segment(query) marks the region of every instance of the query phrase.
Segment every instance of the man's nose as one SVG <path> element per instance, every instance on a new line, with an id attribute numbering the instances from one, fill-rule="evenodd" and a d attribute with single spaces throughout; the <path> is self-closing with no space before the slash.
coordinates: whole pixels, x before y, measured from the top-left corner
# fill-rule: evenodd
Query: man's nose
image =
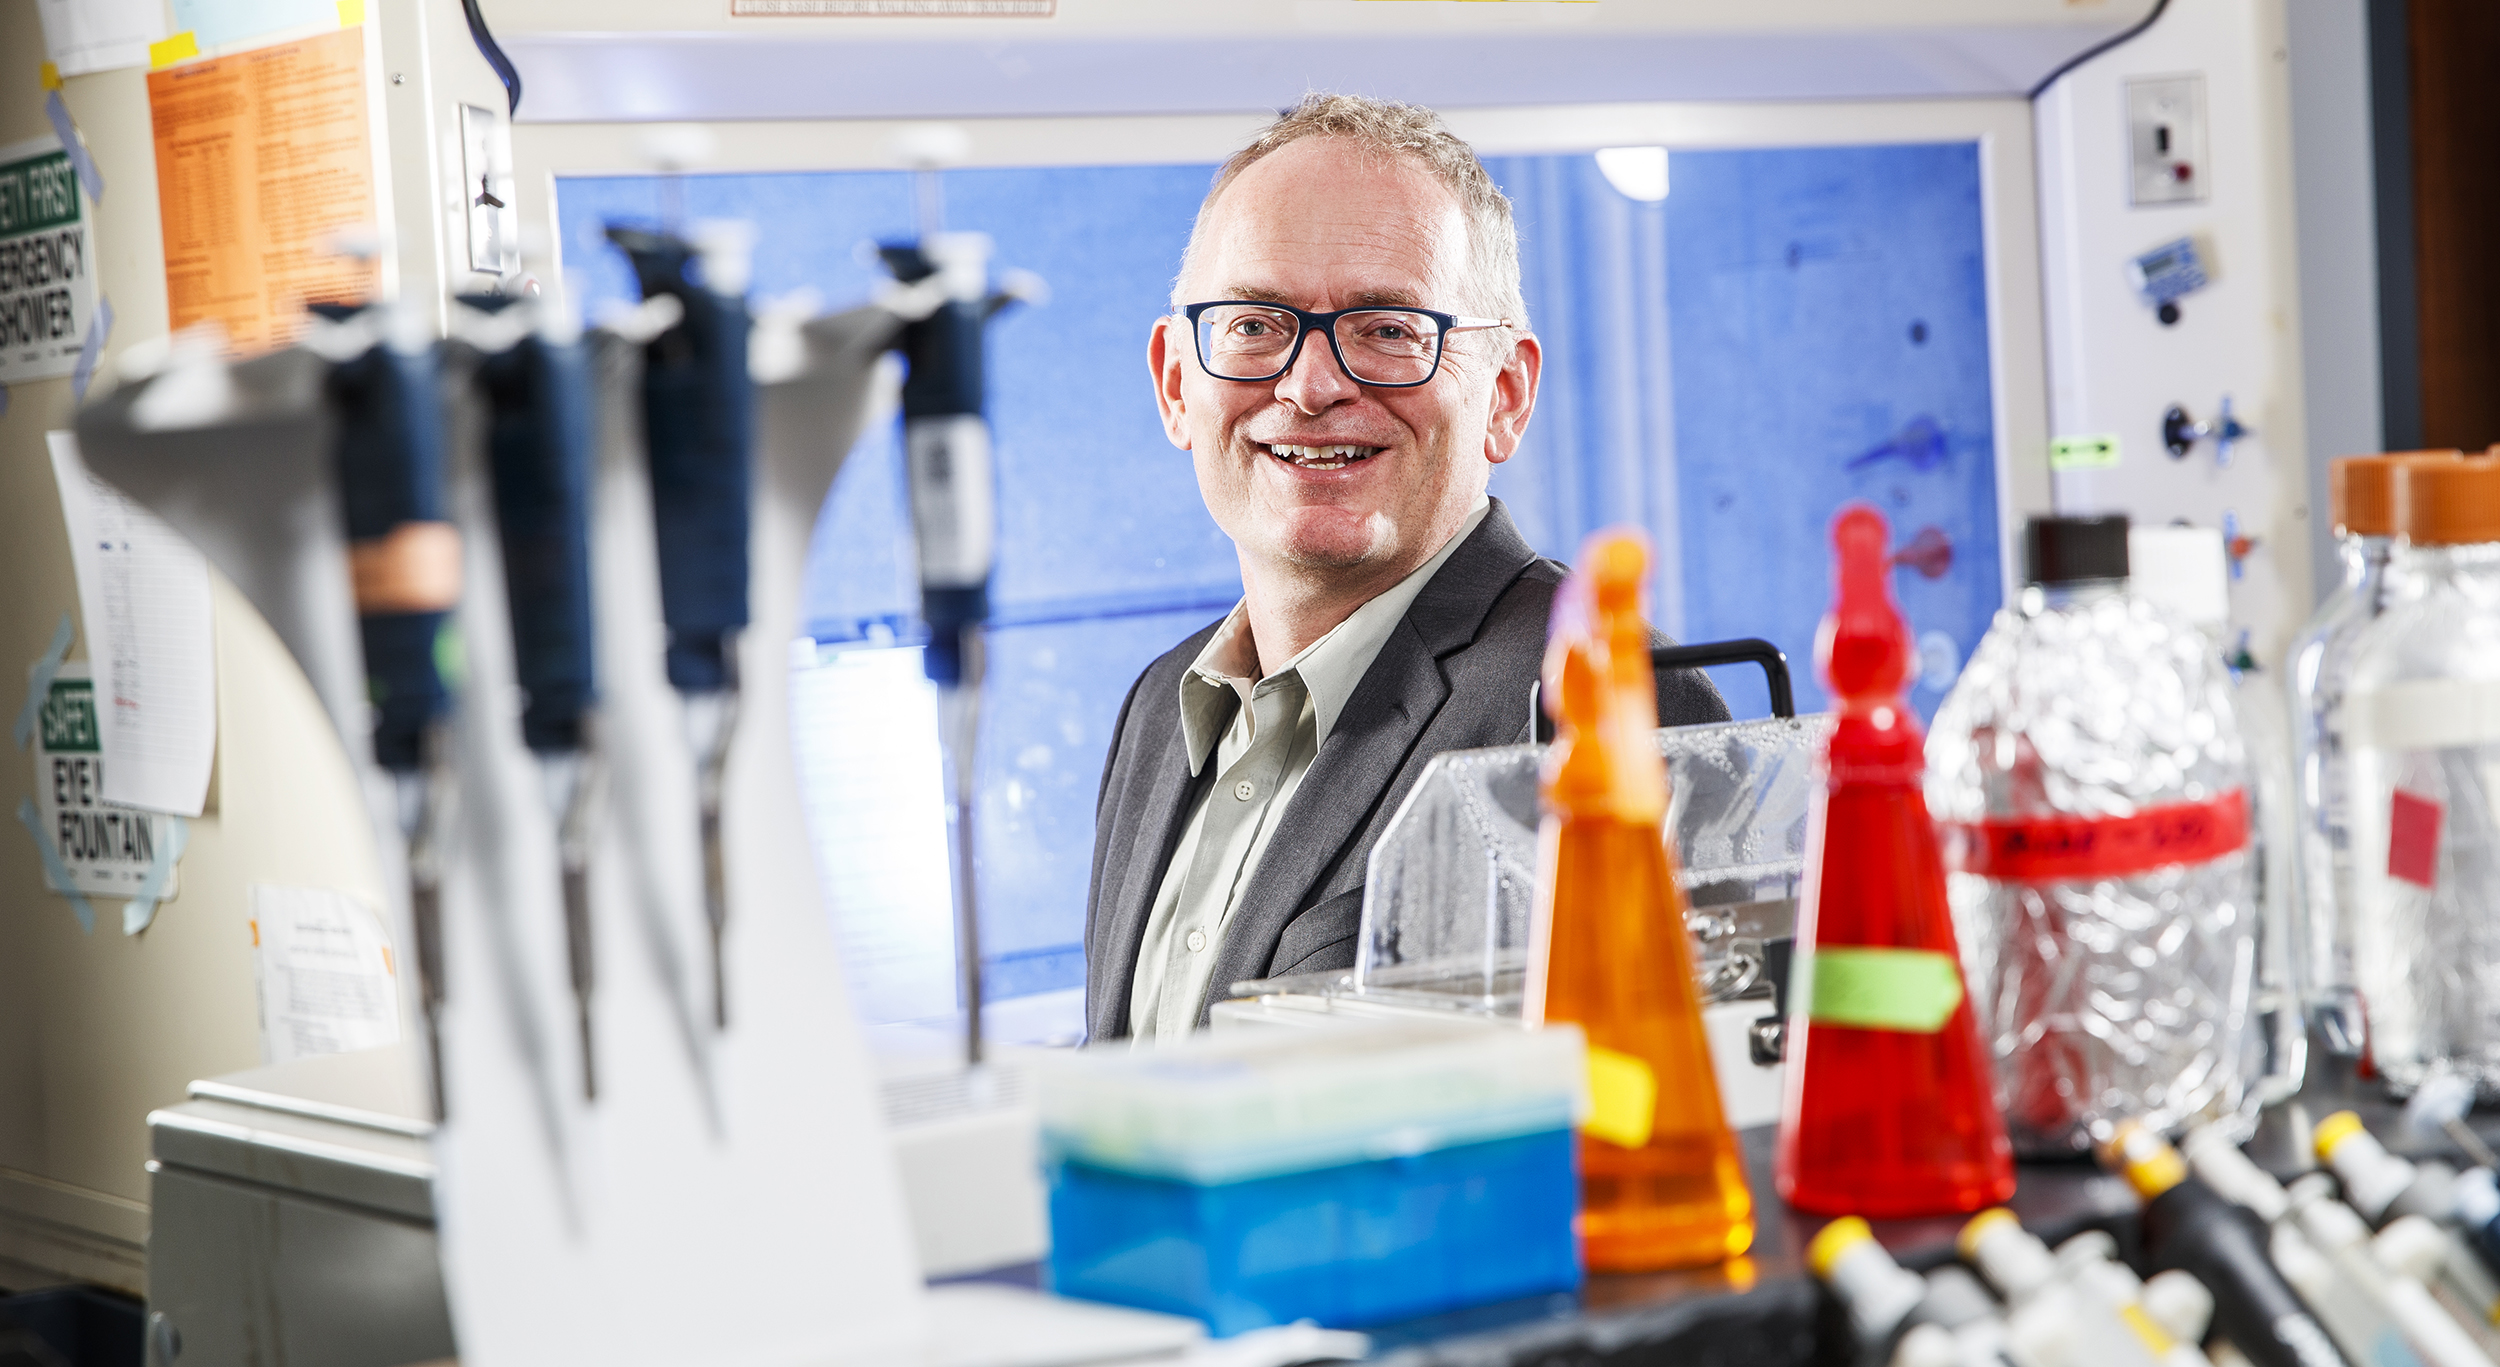
<path id="1" fill-rule="evenodd" d="M 1335 405 L 1358 397 L 1362 389 L 1338 364 L 1328 336 L 1313 331 L 1305 337 L 1300 353 L 1287 373 L 1277 380 L 1275 393 L 1278 400 L 1291 404 L 1305 415 L 1316 415 Z"/>

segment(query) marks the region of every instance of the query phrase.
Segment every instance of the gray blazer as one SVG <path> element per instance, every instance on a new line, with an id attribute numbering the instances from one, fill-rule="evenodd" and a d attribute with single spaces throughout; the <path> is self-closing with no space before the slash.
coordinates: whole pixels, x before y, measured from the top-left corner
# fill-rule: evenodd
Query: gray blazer
<path id="1" fill-rule="evenodd" d="M 1430 759 L 1439 752 L 1516 743 L 1529 739 L 1529 690 L 1541 672 L 1552 600 L 1566 567 L 1535 554 L 1497 499 L 1486 517 L 1421 592 L 1363 677 L 1297 790 L 1226 926 L 1200 1021 L 1236 981 L 1352 967 L 1369 851 Z M 1214 764 L 1192 779 L 1179 712 L 1179 682 L 1219 625 L 1220 618 L 1153 662 L 1134 683 L 1121 709 L 1101 785 L 1085 938 L 1088 1037 L 1101 1041 L 1127 1035 L 1136 959 L 1154 899 L 1199 787 L 1213 781 Z M 1658 678 L 1662 725 L 1728 720 L 1726 702 L 1699 671 L 1672 671 Z"/>

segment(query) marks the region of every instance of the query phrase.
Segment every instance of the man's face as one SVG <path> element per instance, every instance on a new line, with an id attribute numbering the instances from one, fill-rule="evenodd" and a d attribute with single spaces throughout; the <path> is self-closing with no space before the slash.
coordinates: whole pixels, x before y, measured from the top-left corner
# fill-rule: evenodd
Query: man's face
<path id="1" fill-rule="evenodd" d="M 1245 566 L 1319 575 L 1351 587 L 1402 576 L 1439 549 L 1482 492 L 1492 467 L 1514 452 L 1533 404 L 1539 361 L 1536 341 L 1513 329 L 1451 334 L 1433 381 L 1410 389 L 1363 387 L 1340 368 L 1323 335 L 1308 335 L 1291 370 L 1271 382 L 1245 383 L 1214 378 L 1198 363 L 1188 321 L 1175 317 L 1158 322 L 1149 350 L 1169 439 L 1192 454 L 1205 506 L 1241 551 Z M 1284 303 L 1317 313 L 1367 305 L 1424 307 L 1462 315 L 1475 311 L 1462 287 L 1469 262 L 1465 219 L 1458 202 L 1428 172 L 1404 158 L 1373 158 L 1336 139 L 1317 137 L 1294 142 L 1257 162 L 1232 182 L 1212 208 L 1182 291 L 1185 301 L 1232 299 Z"/>

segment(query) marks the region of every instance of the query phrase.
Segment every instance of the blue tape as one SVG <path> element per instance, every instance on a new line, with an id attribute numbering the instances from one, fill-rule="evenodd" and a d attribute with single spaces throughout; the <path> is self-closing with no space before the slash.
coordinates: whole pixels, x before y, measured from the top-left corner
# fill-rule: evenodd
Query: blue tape
<path id="1" fill-rule="evenodd" d="M 58 89 L 46 93 L 46 113 L 90 201 L 99 203 L 104 195 L 104 182 L 81 137 Z"/>
<path id="2" fill-rule="evenodd" d="M 168 824 L 167 837 L 155 844 L 153 861 L 141 884 L 124 907 L 122 931 L 127 936 L 134 936 L 150 927 L 175 866 L 187 844 L 187 821 L 179 815 L 168 815 L 163 818 Z"/>
<path id="3" fill-rule="evenodd" d="M 97 306 L 72 374 L 74 400 L 83 402 L 104 345 L 113 325 L 114 317 L 109 298 L 99 296 Z"/>
<path id="4" fill-rule="evenodd" d="M 27 696 L 15 724 L 13 735 L 18 748 L 25 749 L 33 740 L 40 713 L 73 639 L 75 630 L 72 616 L 66 610 L 61 615 L 52 639 L 44 655 L 36 661 L 30 672 Z"/>
<path id="5" fill-rule="evenodd" d="M 92 935 L 95 917 L 92 905 L 86 896 L 77 889 L 69 871 L 44 827 L 32 797 L 21 797 L 17 817 L 34 839 L 49 885 L 66 895 L 84 933 Z"/>

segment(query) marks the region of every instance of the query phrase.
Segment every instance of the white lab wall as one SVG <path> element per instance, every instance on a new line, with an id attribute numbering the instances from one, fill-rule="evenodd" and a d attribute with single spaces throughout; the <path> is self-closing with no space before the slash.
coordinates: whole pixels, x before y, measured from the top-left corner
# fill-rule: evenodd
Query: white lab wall
<path id="1" fill-rule="evenodd" d="M 82 935 L 64 900 L 45 891 L 35 846 L 13 818 L 0 825 L 0 1260 L 142 1292 L 148 1215 L 147 1112 L 182 1100 L 189 1081 L 256 1066 L 261 1062 L 249 889 L 255 882 L 340 890 L 380 903 L 380 879 L 348 763 L 298 667 L 258 615 L 221 579 L 213 599 L 219 740 L 207 812 L 191 821 L 178 889 L 143 935 L 122 936 L 118 902 L 100 901 L 95 932 Z M 98 286 L 116 316 L 97 374 L 108 377 L 124 350 L 165 334 L 168 315 L 151 125 L 142 68 L 68 77 L 62 94 L 107 185 L 93 209 Z M 8 386 L 0 419 L 0 584 L 0 693 L 12 715 L 23 696 L 24 670 L 43 650 L 61 614 L 78 612 L 70 555 L 43 434 L 72 426 L 72 381 L 62 377 Z M 16 75 L 0 85 L 0 144 L 50 131 L 34 69 L 44 47 L 34 0 L 0 0 L 0 50 Z M 14 812 L 34 777 L 26 751 L 0 746 L 0 812 Z M 83 634 L 69 658 L 89 658 Z"/>
<path id="2" fill-rule="evenodd" d="M 2303 400 L 2301 279 L 2295 237 L 2285 0 L 2175 0 L 2163 17 L 2141 36 L 2077 68 L 2038 100 L 2036 118 L 2052 432 L 2058 435 L 2117 434 L 2123 455 L 2118 468 L 2056 475 L 2060 512 L 2123 512 L 2139 522 L 2220 526 L 2228 513 L 2258 544 L 2231 588 L 2233 629 L 2247 628 L 2260 663 L 2273 664 L 2312 606 L 2308 416 Z M 2131 77 L 2201 74 L 2207 99 L 2207 197 L 2198 203 L 2130 207 L 2123 84 Z M 2181 301 L 2181 321 L 2166 328 L 2132 290 L 2125 269 L 2132 257 L 2182 236 L 2196 236 L 2213 283 Z M 2199 419 L 2214 417 L 2225 394 L 2255 436 L 2234 448 L 2231 466 L 2218 466 L 2210 442 L 2175 461 L 2161 444 L 2162 414 L 2175 402 Z"/>
<path id="3" fill-rule="evenodd" d="M 2322 596 L 2338 574 L 2326 493 L 2326 463 L 2335 456 L 2381 450 L 2384 438 L 2367 0 L 2285 0 L 2301 316 L 2302 387 L 2312 458 L 2308 475 L 2310 550 L 2313 589 Z"/>

